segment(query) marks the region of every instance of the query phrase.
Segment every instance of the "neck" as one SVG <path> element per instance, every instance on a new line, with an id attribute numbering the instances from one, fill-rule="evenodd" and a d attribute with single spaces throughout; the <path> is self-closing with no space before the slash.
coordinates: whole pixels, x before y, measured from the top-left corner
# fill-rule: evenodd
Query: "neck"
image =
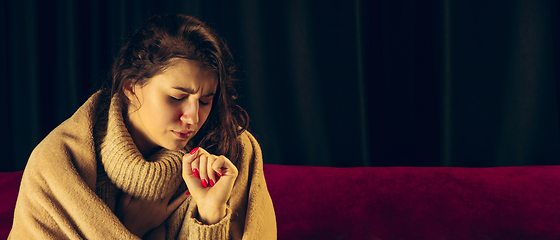
<path id="1" fill-rule="evenodd" d="M 106 120 L 97 122 L 96 131 L 96 149 L 99 153 L 99 157 L 103 165 L 103 169 L 114 184 L 124 192 L 135 197 L 148 201 L 153 201 L 163 198 L 176 189 L 182 183 L 181 170 L 182 157 L 186 152 L 185 148 L 178 151 L 172 151 L 165 149 L 160 149 L 155 153 L 156 148 L 145 147 L 144 142 L 138 140 L 138 132 L 134 131 L 125 117 L 127 111 L 123 111 L 118 98 L 112 98 Z M 133 139 L 132 134 L 137 137 Z M 151 155 L 145 158 L 144 155 Z"/>
<path id="2" fill-rule="evenodd" d="M 127 116 L 125 116 L 125 124 L 131 136 L 134 143 L 144 158 L 148 158 L 150 156 L 154 153 L 161 149 L 162 148 L 145 140 L 147 137 L 140 131 L 138 129 L 132 122 L 130 119 L 130 114 L 127 114 Z"/>

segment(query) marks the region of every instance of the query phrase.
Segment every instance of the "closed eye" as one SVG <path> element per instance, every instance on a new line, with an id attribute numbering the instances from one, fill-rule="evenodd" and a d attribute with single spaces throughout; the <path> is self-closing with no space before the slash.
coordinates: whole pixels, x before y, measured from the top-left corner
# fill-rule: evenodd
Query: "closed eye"
<path id="1" fill-rule="evenodd" d="M 177 98 L 172 96 L 170 96 L 171 100 L 178 101 L 182 101 L 184 98 L 185 97 L 181 98 Z"/>

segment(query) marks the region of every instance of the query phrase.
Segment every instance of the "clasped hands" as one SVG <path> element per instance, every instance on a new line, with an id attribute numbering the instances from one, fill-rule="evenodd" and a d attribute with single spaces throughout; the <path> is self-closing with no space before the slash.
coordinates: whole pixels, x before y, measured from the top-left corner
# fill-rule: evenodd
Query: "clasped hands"
<path id="1" fill-rule="evenodd" d="M 205 149 L 197 147 L 183 157 L 182 172 L 182 176 L 189 190 L 175 199 L 171 201 L 171 197 L 174 195 L 175 191 L 160 200 L 154 201 L 146 201 L 134 198 L 127 194 L 123 193 L 118 202 L 116 213 L 120 220 L 129 231 L 137 236 L 142 237 L 148 232 L 162 224 L 181 203 L 186 200 L 189 194 L 192 196 L 197 204 L 199 221 L 205 224 L 215 224 L 225 217 L 226 213 L 227 203 L 230 197 L 233 186 L 238 174 L 238 170 L 230 160 L 223 156 L 210 155 Z"/>

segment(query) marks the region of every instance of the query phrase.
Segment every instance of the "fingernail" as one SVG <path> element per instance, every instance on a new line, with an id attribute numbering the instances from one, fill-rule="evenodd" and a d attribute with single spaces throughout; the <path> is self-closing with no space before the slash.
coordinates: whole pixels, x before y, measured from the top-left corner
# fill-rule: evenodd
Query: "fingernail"
<path id="1" fill-rule="evenodd" d="M 209 179 L 210 185 L 212 188 L 214 185 L 214 181 L 211 179 Z"/>
<path id="2" fill-rule="evenodd" d="M 208 186 L 208 185 L 205 179 L 202 179 L 201 182 L 204 188 L 207 188 Z"/>
<path id="3" fill-rule="evenodd" d="M 195 168 L 194 167 L 193 172 L 194 176 L 198 178 L 199 178 L 199 173 L 197 169 Z"/>
<path id="4" fill-rule="evenodd" d="M 188 189 L 186 192 L 186 195 L 190 195 L 190 191 Z"/>
<path id="5" fill-rule="evenodd" d="M 215 173 L 220 177 L 222 177 L 222 175 L 218 172 Z"/>
<path id="6" fill-rule="evenodd" d="M 191 155 L 195 154 L 199 147 L 197 147 L 193 149 L 190 153 Z"/>

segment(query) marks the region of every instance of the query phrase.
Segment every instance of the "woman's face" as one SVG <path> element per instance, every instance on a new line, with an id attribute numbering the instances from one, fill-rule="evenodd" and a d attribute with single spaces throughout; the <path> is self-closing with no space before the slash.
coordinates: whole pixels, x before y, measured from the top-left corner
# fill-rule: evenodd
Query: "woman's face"
<path id="1" fill-rule="evenodd" d="M 141 153 L 145 155 L 158 147 L 162 147 L 171 150 L 179 150 L 185 147 L 188 141 L 195 135 L 206 120 L 212 107 L 212 101 L 216 91 L 218 81 L 215 73 L 205 70 L 196 62 L 189 60 L 180 60 L 174 59 L 171 66 L 162 73 L 151 78 L 146 85 L 142 86 L 137 84 L 126 87 L 124 91 L 130 102 L 127 121 L 130 133 Z"/>

